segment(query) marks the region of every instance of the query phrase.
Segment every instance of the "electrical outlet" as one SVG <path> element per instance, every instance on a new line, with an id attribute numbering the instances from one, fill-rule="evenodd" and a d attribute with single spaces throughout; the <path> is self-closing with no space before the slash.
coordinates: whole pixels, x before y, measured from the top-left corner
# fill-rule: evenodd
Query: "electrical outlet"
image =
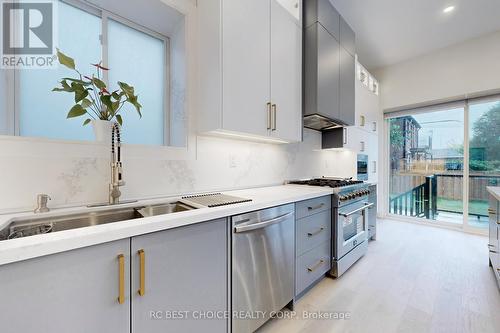
<path id="1" fill-rule="evenodd" d="M 237 160 L 235 155 L 230 155 L 229 158 L 229 168 L 236 168 L 237 166 Z"/>

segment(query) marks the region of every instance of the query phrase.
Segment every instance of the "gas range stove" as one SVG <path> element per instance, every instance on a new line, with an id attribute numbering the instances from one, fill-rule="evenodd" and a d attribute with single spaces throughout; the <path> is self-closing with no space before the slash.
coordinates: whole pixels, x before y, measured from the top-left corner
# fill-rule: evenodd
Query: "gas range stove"
<path id="1" fill-rule="evenodd" d="M 288 184 L 329 187 L 333 188 L 334 196 L 333 205 L 337 207 L 343 206 L 366 198 L 370 192 L 368 184 L 367 184 L 362 181 L 343 178 L 337 178 L 324 177 L 320 178 L 317 178 L 302 180 L 289 181 Z"/>
<path id="2" fill-rule="evenodd" d="M 339 277 L 360 258 L 367 252 L 367 238 L 368 232 L 367 211 L 374 204 L 368 202 L 369 189 L 369 185 L 361 181 L 349 179 L 323 177 L 314 179 L 290 181 L 286 183 L 290 184 L 329 187 L 333 188 L 332 203 L 332 263 L 330 275 L 334 277 Z"/>

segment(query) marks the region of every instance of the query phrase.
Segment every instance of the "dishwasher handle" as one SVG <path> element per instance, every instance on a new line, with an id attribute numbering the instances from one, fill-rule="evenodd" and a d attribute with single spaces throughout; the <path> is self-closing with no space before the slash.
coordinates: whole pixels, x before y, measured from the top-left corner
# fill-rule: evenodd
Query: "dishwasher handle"
<path id="1" fill-rule="evenodd" d="M 271 219 L 256 223 L 241 225 L 243 226 L 237 226 L 233 229 L 235 233 L 239 233 L 254 230 L 259 229 L 275 224 L 279 223 L 285 220 L 290 217 L 294 214 L 294 212 L 290 212 L 285 214 L 272 219 Z"/>

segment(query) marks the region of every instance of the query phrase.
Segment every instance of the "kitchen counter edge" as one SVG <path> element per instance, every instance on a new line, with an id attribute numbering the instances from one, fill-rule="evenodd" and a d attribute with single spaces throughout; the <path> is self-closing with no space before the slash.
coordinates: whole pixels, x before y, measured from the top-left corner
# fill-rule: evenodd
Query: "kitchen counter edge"
<path id="1" fill-rule="evenodd" d="M 333 194 L 333 190 L 329 188 L 299 185 L 282 185 L 223 192 L 227 194 L 252 199 L 252 202 L 209 208 L 203 208 L 187 211 L 149 217 L 69 230 L 17 239 L 0 241 L 0 266 L 20 261 L 113 241 L 208 221 L 281 205 Z M 90 210 L 86 207 L 55 209 L 50 214 L 54 215 L 83 213 Z M 30 217 L 33 213 L 0 215 L 0 226 L 4 226 L 14 219 Z M 178 199 L 178 196 L 164 198 L 155 202 L 165 202 Z M 132 205 L 151 204 L 151 200 L 137 202 Z"/>

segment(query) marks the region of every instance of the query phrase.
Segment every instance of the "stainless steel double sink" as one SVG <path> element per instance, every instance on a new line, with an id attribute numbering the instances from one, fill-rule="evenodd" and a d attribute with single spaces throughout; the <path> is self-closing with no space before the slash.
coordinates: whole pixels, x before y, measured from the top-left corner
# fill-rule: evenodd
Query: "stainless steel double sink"
<path id="1" fill-rule="evenodd" d="M 15 220 L 0 231 L 0 240 L 4 240 L 24 237 L 47 233 L 105 224 L 110 223 L 172 213 L 196 209 L 179 201 L 145 206 L 112 208 L 103 210 L 90 211 L 83 213 L 49 217 L 41 216 Z"/>

